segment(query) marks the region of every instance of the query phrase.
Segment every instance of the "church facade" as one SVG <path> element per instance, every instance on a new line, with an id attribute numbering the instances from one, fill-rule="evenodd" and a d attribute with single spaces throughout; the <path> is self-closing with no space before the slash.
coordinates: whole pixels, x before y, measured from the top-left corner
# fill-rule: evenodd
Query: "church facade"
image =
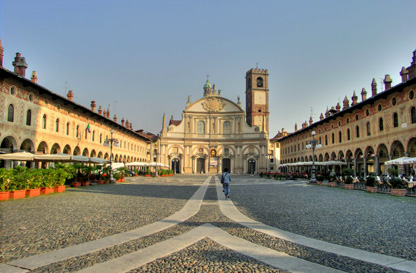
<path id="1" fill-rule="evenodd" d="M 165 115 L 163 119 L 162 131 L 154 152 L 160 157 L 157 161 L 170 166 L 176 173 L 193 174 L 204 173 L 215 174 L 220 173 L 227 167 L 231 173 L 242 174 L 253 174 L 266 171 L 269 167 L 268 152 L 269 103 L 268 98 L 268 70 L 255 68 L 250 70 L 246 73 L 246 110 L 244 112 L 239 97 L 237 103 L 221 96 L 221 90 L 216 90 L 215 85 L 211 85 L 208 79 L 203 88 L 203 97 L 192 103 L 189 97 L 186 108 L 183 112 L 181 121 L 171 119 L 167 127 Z"/>

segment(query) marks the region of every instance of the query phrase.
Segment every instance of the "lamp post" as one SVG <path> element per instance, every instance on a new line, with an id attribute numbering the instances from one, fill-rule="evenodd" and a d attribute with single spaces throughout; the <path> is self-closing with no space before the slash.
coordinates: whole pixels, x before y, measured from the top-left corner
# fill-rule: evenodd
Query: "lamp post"
<path id="1" fill-rule="evenodd" d="M 316 183 L 316 174 L 315 161 L 314 152 L 315 148 L 318 149 L 322 147 L 318 140 L 315 139 L 315 131 L 312 131 L 312 140 L 309 140 L 307 143 L 306 148 L 308 149 L 312 149 L 312 172 L 311 176 L 310 183 Z"/>
<path id="2" fill-rule="evenodd" d="M 157 162 L 158 158 L 160 155 L 156 149 L 155 148 L 155 152 L 153 156 L 154 156 L 156 164 L 155 167 L 155 177 L 158 177 Z"/>
<path id="3" fill-rule="evenodd" d="M 112 175 L 112 156 L 113 158 L 112 152 L 113 144 L 115 148 L 119 146 L 119 143 L 117 139 L 113 138 L 113 135 L 114 131 L 112 128 L 110 132 L 111 134 L 111 138 L 106 138 L 104 141 L 104 146 L 108 147 L 109 145 L 110 147 L 110 183 L 114 183 L 114 181 Z"/>

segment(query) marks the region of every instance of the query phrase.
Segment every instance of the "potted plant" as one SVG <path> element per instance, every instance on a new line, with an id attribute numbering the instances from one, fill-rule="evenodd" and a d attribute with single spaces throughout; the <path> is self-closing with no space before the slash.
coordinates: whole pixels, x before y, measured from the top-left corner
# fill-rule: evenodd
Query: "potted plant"
<path id="1" fill-rule="evenodd" d="M 96 180 L 97 184 L 104 184 L 104 180 L 102 176 L 102 174 L 103 166 L 97 165 L 99 166 L 95 166 L 95 169 L 98 173 L 98 177 L 97 177 L 98 179 Z"/>
<path id="2" fill-rule="evenodd" d="M 394 196 L 405 196 L 406 194 L 406 189 L 405 189 L 403 180 L 398 177 L 394 177 L 390 180 L 391 190 L 391 195 Z"/>
<path id="3" fill-rule="evenodd" d="M 333 169 L 330 173 L 329 177 L 329 181 L 328 185 L 331 187 L 335 187 L 336 185 L 336 174 L 334 170 Z"/>
<path id="4" fill-rule="evenodd" d="M 0 168 L 0 201 L 4 201 L 9 199 L 10 192 L 9 187 L 11 180 L 11 170 L 7 170 L 3 168 Z"/>
<path id="5" fill-rule="evenodd" d="M 40 169 L 42 175 L 41 188 L 41 194 L 49 194 L 54 192 L 55 181 L 55 170 L 53 169 Z"/>
<path id="6" fill-rule="evenodd" d="M 9 197 L 12 199 L 18 199 L 25 198 L 26 194 L 26 191 L 29 186 L 26 179 L 26 169 L 25 167 L 17 166 L 12 170 L 12 174 L 10 186 L 10 193 Z"/>
<path id="7" fill-rule="evenodd" d="M 54 192 L 59 192 L 57 193 L 64 192 L 65 190 L 65 185 L 64 185 L 66 180 L 70 175 L 64 169 L 60 168 L 56 168 L 54 171 L 54 180 L 55 178 Z"/>
<path id="8" fill-rule="evenodd" d="M 344 188 L 349 190 L 353 190 L 354 189 L 353 178 L 349 175 L 348 174 L 345 178 L 344 184 Z"/>
<path id="9" fill-rule="evenodd" d="M 26 196 L 31 197 L 39 196 L 40 194 L 42 180 L 42 176 L 39 170 L 35 169 L 28 169 L 26 172 L 26 181 L 28 182 L 29 186 L 27 190 L 26 191 Z"/>
<path id="10" fill-rule="evenodd" d="M 372 193 L 377 193 L 377 191 L 376 178 L 373 176 L 371 175 L 367 177 L 366 182 L 366 191 Z"/>
<path id="11" fill-rule="evenodd" d="M 150 177 L 151 173 L 150 169 L 146 169 L 145 172 L 145 177 Z"/>

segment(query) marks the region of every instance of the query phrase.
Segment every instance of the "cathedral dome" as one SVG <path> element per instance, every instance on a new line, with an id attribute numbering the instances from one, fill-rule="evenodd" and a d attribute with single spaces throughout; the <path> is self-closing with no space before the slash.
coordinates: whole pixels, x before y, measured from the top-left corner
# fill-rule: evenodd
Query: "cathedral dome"
<path id="1" fill-rule="evenodd" d="M 204 86 L 204 90 L 206 88 L 212 88 L 212 86 L 209 81 L 210 80 L 207 80 Z"/>

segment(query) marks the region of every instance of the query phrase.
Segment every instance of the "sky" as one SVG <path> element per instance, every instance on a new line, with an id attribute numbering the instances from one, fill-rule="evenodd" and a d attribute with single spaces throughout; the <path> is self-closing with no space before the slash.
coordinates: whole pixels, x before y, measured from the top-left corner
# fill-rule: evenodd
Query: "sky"
<path id="1" fill-rule="evenodd" d="M 371 82 L 374 77 L 381 92 L 383 76 L 390 74 L 395 85 L 401 82 L 400 69 L 409 66 L 416 46 L 416 31 L 413 23 L 416 0 L 360 0 L 342 1 L 326 0 L 302 1 L 254 0 L 186 1 L 128 1 L 82 0 L 62 1 L 48 0 L 26 1 L 0 0 L 0 37 L 4 50 L 3 67 L 13 71 L 12 60 L 19 51 L 29 64 L 25 76 L 29 78 L 33 70 L 38 71 L 38 84 L 65 97 L 68 90 L 74 90 L 74 102 L 89 107 L 93 99 L 105 109 L 110 105 L 111 118 L 114 114 L 133 123 L 133 129 L 140 129 L 157 134 L 161 131 L 163 114 L 180 121 L 189 95 L 192 103 L 203 96 L 203 87 L 209 74 L 209 81 L 222 91 L 221 95 L 235 102 L 239 96 L 245 107 L 245 73 L 252 68 L 269 69 L 269 106 L 270 138 L 283 129 L 293 132 L 295 122 L 299 127 L 312 116 L 314 121 L 319 120 L 320 113 L 342 101 L 346 95 L 351 100 L 354 90 L 359 97 L 363 87 L 371 94 Z"/>

